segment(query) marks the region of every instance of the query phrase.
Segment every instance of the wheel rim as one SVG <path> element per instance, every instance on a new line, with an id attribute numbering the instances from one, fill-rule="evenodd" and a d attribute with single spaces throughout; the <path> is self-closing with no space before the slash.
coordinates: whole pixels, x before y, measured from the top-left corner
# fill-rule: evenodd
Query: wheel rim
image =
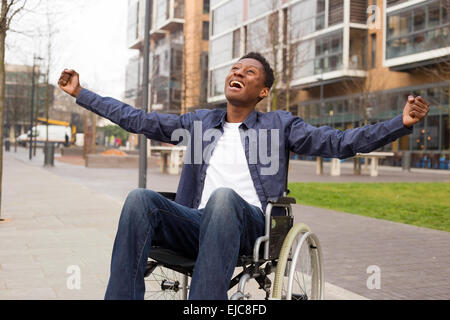
<path id="1" fill-rule="evenodd" d="M 170 269 L 166 268 L 162 266 L 157 266 L 145 279 L 145 294 L 144 299 L 149 300 L 183 300 L 187 298 L 188 282 L 187 277 L 183 274 Z"/>
<path id="2" fill-rule="evenodd" d="M 310 243 L 309 238 L 310 232 L 304 234 L 300 234 L 293 242 L 290 255 L 291 258 L 287 265 L 285 275 L 287 280 L 283 281 L 282 296 L 286 299 L 291 300 L 308 300 L 313 298 L 313 288 L 312 284 L 315 270 L 313 264 L 313 254 L 310 249 Z"/>
<path id="3" fill-rule="evenodd" d="M 321 249 L 317 236 L 304 224 L 298 223 L 292 227 L 284 241 L 278 262 L 273 289 L 273 297 L 276 299 L 291 299 L 296 300 L 315 299 L 323 299 L 323 287 L 324 289 Z"/>

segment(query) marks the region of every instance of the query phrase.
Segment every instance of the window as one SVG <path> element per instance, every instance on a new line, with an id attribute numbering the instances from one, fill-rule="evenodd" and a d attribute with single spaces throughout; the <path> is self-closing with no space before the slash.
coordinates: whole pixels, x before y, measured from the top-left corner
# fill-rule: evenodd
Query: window
<path id="1" fill-rule="evenodd" d="M 240 55 L 241 39 L 240 34 L 240 29 L 238 29 L 233 32 L 233 51 L 232 55 L 233 59 L 236 58 L 238 58 Z"/>
<path id="2" fill-rule="evenodd" d="M 210 41 L 210 52 L 211 66 L 216 66 L 220 64 L 226 63 L 233 59 L 233 54 L 231 45 L 233 40 L 233 33 L 231 32 L 220 37 Z"/>
<path id="3" fill-rule="evenodd" d="M 428 27 L 434 27 L 439 25 L 440 21 L 440 8 L 439 3 L 434 3 L 428 6 Z"/>
<path id="4" fill-rule="evenodd" d="M 139 1 L 136 6 L 136 20 L 135 25 L 136 23 L 135 32 L 135 39 L 138 39 L 139 33 Z"/>
<path id="5" fill-rule="evenodd" d="M 214 70 L 211 71 L 210 76 L 211 81 L 210 82 L 210 96 L 213 96 L 212 97 L 224 94 L 225 80 L 226 77 L 229 71 L 230 71 L 231 65 L 229 65 L 224 67 Z"/>
<path id="6" fill-rule="evenodd" d="M 173 72 L 177 72 L 177 71 L 181 72 L 183 63 L 183 51 L 179 49 L 173 48 L 171 48 L 171 69 Z"/>
<path id="7" fill-rule="evenodd" d="M 270 36 L 268 30 L 268 20 L 267 16 L 252 23 L 247 26 L 247 37 L 246 50 L 247 52 L 254 51 L 262 51 L 270 46 Z"/>
<path id="8" fill-rule="evenodd" d="M 153 59 L 153 74 L 155 75 L 159 75 L 160 73 L 160 57 L 159 55 L 155 55 Z"/>
<path id="9" fill-rule="evenodd" d="M 325 24 L 326 22 L 325 16 L 326 2 L 325 0 L 304 0 L 294 4 L 290 8 L 291 26 L 292 38 L 296 38 L 305 36 L 316 31 L 321 30 L 327 27 Z M 333 25 L 343 21 L 343 10 L 336 5 L 336 3 L 340 3 L 340 0 L 330 1 L 329 7 L 331 11 L 329 13 L 330 17 L 330 21 Z"/>
<path id="10" fill-rule="evenodd" d="M 424 29 L 425 27 L 425 8 L 418 8 L 414 10 L 413 16 L 414 24 L 413 22 L 414 30 L 415 31 L 420 31 Z"/>
<path id="11" fill-rule="evenodd" d="M 210 0 L 203 0 L 203 12 L 204 14 L 208 14 L 210 10 Z"/>
<path id="12" fill-rule="evenodd" d="M 205 40 L 209 40 L 209 22 L 207 21 L 203 21 L 202 30 L 202 39 Z"/>
<path id="13" fill-rule="evenodd" d="M 200 88 L 200 92 L 199 103 L 203 103 L 207 101 L 207 94 L 208 74 L 208 52 L 202 52 L 200 56 L 200 65 L 201 77 Z"/>
<path id="14" fill-rule="evenodd" d="M 325 0 L 317 0 L 316 19 L 316 31 L 319 30 L 323 29 L 325 26 Z"/>
<path id="15" fill-rule="evenodd" d="M 446 47 L 450 47 L 450 27 L 447 21 L 447 15 L 443 1 L 436 0 L 430 1 L 425 5 L 417 6 L 388 14 L 388 25 L 386 45 L 386 53 L 387 59 L 395 58 Z"/>
<path id="16" fill-rule="evenodd" d="M 132 44 L 137 38 L 138 40 L 139 32 L 139 4 L 138 2 L 136 3 L 131 3 L 128 9 L 128 13 L 127 34 L 127 38 L 128 44 Z"/>
<path id="17" fill-rule="evenodd" d="M 279 2 L 278 4 L 276 0 L 249 0 L 249 18 L 251 19 L 274 10 L 279 6 Z"/>
<path id="18" fill-rule="evenodd" d="M 170 1 L 166 0 L 157 0 L 156 17 L 156 28 L 159 29 L 165 22 L 168 18 L 168 13 L 169 13 L 167 9 L 168 4 L 170 4 Z"/>
<path id="19" fill-rule="evenodd" d="M 243 15 L 242 12 L 242 5 L 241 0 L 230 0 L 219 7 L 213 10 L 212 17 L 212 33 L 215 35 L 226 31 L 241 23 Z"/>
<path id="20" fill-rule="evenodd" d="M 172 100 L 177 101 L 181 101 L 181 90 L 177 89 L 171 89 L 172 93 Z"/>
<path id="21" fill-rule="evenodd" d="M 375 68 L 376 66 L 376 34 L 371 34 L 371 68 Z"/>
<path id="22" fill-rule="evenodd" d="M 342 68 L 343 39 L 343 35 L 342 31 L 338 31 L 326 36 L 305 41 L 300 41 L 296 46 L 296 59 L 293 72 L 294 79 L 302 78 L 314 75 L 319 75 L 328 72 L 338 70 Z"/>

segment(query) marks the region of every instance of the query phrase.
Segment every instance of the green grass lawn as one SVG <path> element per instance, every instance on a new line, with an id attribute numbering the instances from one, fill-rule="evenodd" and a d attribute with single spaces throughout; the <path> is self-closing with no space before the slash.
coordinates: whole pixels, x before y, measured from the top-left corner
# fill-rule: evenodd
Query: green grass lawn
<path id="1" fill-rule="evenodd" d="M 296 197 L 297 203 L 332 209 L 338 211 L 361 215 L 429 228 L 450 232 L 450 183 L 435 183 L 290 183 L 291 196 Z"/>

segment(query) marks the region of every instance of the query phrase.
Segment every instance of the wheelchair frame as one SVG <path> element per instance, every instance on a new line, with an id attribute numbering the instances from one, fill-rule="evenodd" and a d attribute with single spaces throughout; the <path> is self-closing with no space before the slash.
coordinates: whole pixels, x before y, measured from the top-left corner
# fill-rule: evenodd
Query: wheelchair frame
<path id="1" fill-rule="evenodd" d="M 287 233 L 293 229 L 293 216 L 291 204 L 296 204 L 295 198 L 287 197 L 285 193 L 282 197 L 270 198 L 266 207 L 265 222 L 265 234 L 257 238 L 254 245 L 253 256 L 239 256 L 236 267 L 243 267 L 244 270 L 230 280 L 229 290 L 238 285 L 238 291 L 231 296 L 231 300 L 238 300 L 249 298 L 245 293 L 245 286 L 250 279 L 255 279 L 259 285 L 259 289 L 263 289 L 266 294 L 265 300 L 270 298 L 272 282 L 268 277 L 274 270 L 277 266 L 280 254 L 281 246 L 272 246 L 272 251 L 270 246 L 271 242 L 271 230 L 274 230 L 272 222 L 274 221 L 276 227 L 278 218 L 290 220 L 288 229 L 282 238 L 285 240 Z M 150 256 L 155 261 L 148 261 L 145 276 L 146 278 L 156 267 L 161 266 L 167 268 L 184 275 L 183 299 L 187 299 L 188 277 L 192 275 L 195 262 L 169 250 L 157 247 L 153 247 Z M 310 232 L 305 232 L 306 237 L 313 237 L 313 242 L 309 246 L 314 249 L 318 249 L 316 265 L 319 269 L 318 274 L 320 285 L 318 296 L 321 299 L 323 295 L 323 271 L 321 259 L 321 249 L 317 237 Z M 165 283 L 164 280 L 161 285 L 161 289 L 172 289 L 177 291 L 180 284 L 178 281 Z M 285 209 L 286 214 L 283 216 L 272 216 L 272 210 L 276 207 L 280 207 Z M 162 195 L 172 200 L 175 200 L 175 193 L 167 192 L 158 192 Z M 162 253 L 162 250 L 166 250 L 165 258 L 158 259 L 158 254 Z M 262 258 L 260 256 L 260 251 L 262 243 L 264 243 Z M 309 297 L 305 297 L 297 297 L 300 301 Z"/>

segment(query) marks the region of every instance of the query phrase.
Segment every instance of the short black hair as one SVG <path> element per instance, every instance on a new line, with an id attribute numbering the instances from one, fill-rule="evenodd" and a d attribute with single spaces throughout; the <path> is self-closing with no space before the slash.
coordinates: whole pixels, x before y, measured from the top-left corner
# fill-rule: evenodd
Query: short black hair
<path id="1" fill-rule="evenodd" d="M 265 80 L 264 85 L 270 89 L 272 86 L 274 82 L 274 73 L 269 63 L 264 56 L 257 52 L 250 52 L 245 55 L 238 60 L 240 60 L 248 58 L 254 59 L 259 61 L 262 65 L 264 69 L 265 73 Z"/>

